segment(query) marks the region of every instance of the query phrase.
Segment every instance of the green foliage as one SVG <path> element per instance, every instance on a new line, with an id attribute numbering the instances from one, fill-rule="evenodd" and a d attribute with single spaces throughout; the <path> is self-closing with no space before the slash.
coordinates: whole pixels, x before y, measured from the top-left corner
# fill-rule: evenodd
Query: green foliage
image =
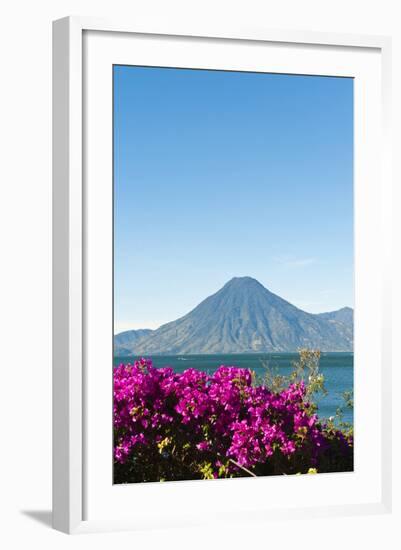
<path id="1" fill-rule="evenodd" d="M 343 401 L 343 405 L 337 408 L 335 415 L 327 420 L 327 425 L 328 429 L 333 429 L 337 428 L 341 430 L 347 437 L 353 437 L 354 433 L 354 429 L 352 424 L 348 422 L 344 421 L 344 409 L 353 409 L 354 403 L 353 390 L 349 390 L 342 393 L 342 397 Z"/>
<path id="2" fill-rule="evenodd" d="M 324 397 L 328 394 L 325 384 L 324 376 L 320 371 L 320 360 L 321 352 L 318 350 L 302 349 L 299 352 L 299 360 L 292 362 L 292 370 L 289 375 L 281 375 L 278 370 L 265 363 L 264 366 L 266 370 L 265 375 L 261 378 L 254 377 L 254 385 L 263 384 L 270 388 L 274 392 L 280 392 L 293 383 L 303 381 L 306 386 L 306 397 L 309 402 L 311 411 L 316 412 L 318 408 L 316 402 L 316 398 L 319 394 Z M 353 391 L 352 389 L 342 393 L 343 404 L 337 408 L 335 415 L 325 420 L 328 430 L 334 430 L 339 429 L 347 436 L 353 436 L 354 432 L 352 423 L 344 421 L 344 411 L 347 409 L 353 409 L 354 404 Z"/>
<path id="3" fill-rule="evenodd" d="M 306 397 L 314 410 L 318 409 L 314 400 L 318 394 L 327 395 L 327 390 L 324 384 L 324 375 L 319 371 L 320 363 L 320 350 L 301 349 L 299 352 L 299 359 L 292 362 L 292 372 L 288 375 L 283 375 L 278 373 L 278 371 L 265 364 L 266 373 L 262 380 L 255 380 L 255 384 L 264 384 L 272 391 L 277 393 L 282 391 L 291 384 L 303 381 L 306 386 Z"/>

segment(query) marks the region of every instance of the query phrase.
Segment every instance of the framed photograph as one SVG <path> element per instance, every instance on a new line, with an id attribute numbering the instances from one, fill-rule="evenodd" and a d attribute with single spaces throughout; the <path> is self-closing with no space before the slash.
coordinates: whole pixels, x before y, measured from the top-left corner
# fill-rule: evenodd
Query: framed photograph
<path id="1" fill-rule="evenodd" d="M 390 42 L 389 38 L 274 31 L 140 28 L 134 25 L 73 17 L 54 22 L 53 92 L 54 102 L 53 304 L 53 508 L 54 527 L 68 533 L 112 529 L 136 529 L 207 522 L 204 511 L 223 520 L 281 517 L 383 513 L 391 508 L 391 390 L 389 250 L 391 191 L 389 151 Z"/>

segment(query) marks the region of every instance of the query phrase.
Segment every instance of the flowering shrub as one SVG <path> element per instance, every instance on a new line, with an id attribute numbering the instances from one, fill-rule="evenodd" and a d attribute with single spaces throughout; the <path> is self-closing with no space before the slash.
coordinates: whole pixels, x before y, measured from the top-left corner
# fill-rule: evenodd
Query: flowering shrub
<path id="1" fill-rule="evenodd" d="M 281 391 L 273 391 L 264 385 L 254 386 L 251 370 L 222 366 L 211 376 L 201 371 L 189 369 L 179 375 L 170 368 L 154 369 L 150 360 L 142 359 L 131 365 L 121 365 L 114 370 L 114 483 L 199 479 L 319 472 L 348 471 L 353 469 L 353 446 L 352 437 L 320 422 L 307 398 L 307 389 L 303 381 L 294 382 Z"/>

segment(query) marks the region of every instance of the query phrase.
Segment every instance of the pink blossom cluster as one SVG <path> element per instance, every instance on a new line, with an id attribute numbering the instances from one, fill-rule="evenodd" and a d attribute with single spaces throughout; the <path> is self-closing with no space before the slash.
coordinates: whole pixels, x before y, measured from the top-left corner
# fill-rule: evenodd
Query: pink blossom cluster
<path id="1" fill-rule="evenodd" d="M 302 381 L 291 385 L 280 393 L 273 392 L 264 385 L 254 385 L 251 370 L 227 366 L 220 366 L 212 376 L 192 368 L 178 374 L 170 367 L 155 369 L 149 359 L 142 359 L 132 364 L 122 364 L 114 369 L 114 457 L 118 472 L 126 468 L 135 473 L 132 480 L 155 481 L 166 475 L 170 479 L 184 479 L 202 477 L 230 477 L 244 475 L 250 472 L 259 475 L 302 472 L 312 468 L 324 469 L 335 460 L 346 457 L 346 469 L 352 469 L 352 442 L 339 431 L 329 433 L 308 404 L 305 385 Z"/>

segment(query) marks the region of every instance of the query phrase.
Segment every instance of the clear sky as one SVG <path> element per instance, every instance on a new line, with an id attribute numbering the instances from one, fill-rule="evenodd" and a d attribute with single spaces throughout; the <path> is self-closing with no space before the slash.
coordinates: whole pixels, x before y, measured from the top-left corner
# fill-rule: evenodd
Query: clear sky
<path id="1" fill-rule="evenodd" d="M 132 328 L 153 328 L 185 314 L 233 277 L 247 275 L 255 278 L 270 290 L 308 312 L 322 312 L 353 305 L 353 80 L 343 78 L 118 66 L 114 68 L 114 206 L 115 332 Z"/>

